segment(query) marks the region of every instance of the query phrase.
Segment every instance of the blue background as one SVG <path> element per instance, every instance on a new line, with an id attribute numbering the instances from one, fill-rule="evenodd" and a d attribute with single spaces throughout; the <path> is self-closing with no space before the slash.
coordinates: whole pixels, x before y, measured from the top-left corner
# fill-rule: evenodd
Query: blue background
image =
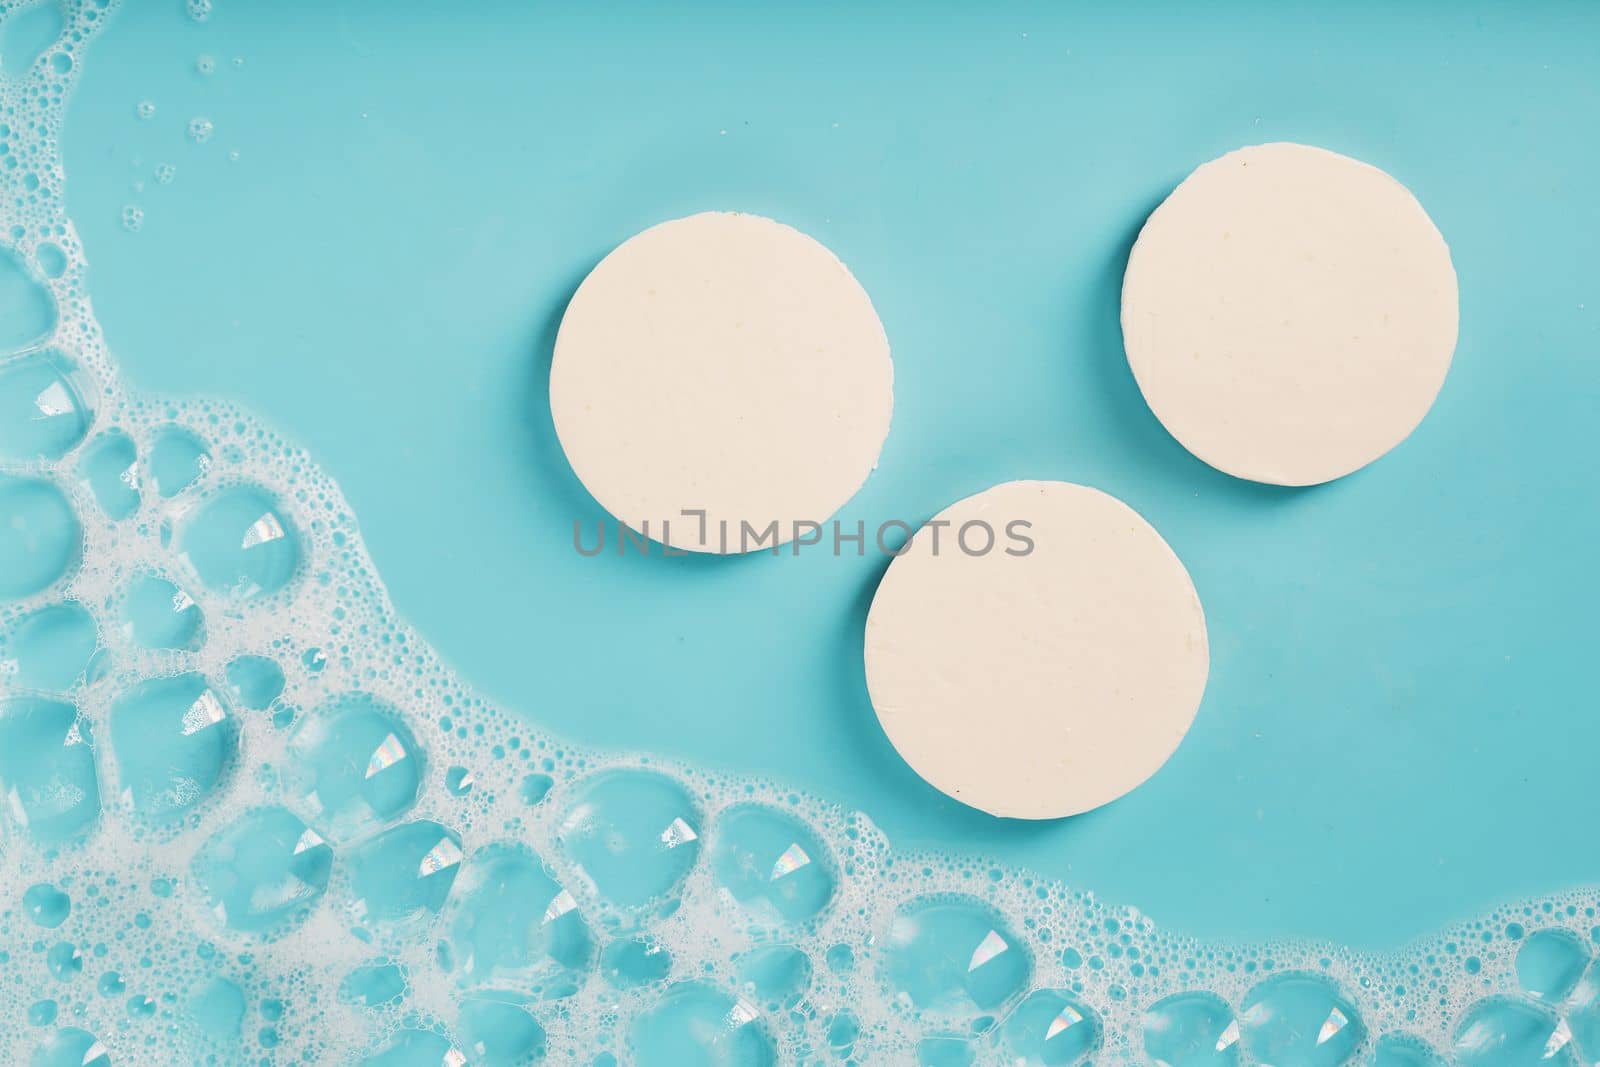
<path id="1" fill-rule="evenodd" d="M 1597 480 L 1592 427 L 1600 400 L 1600 208 L 1600 6 L 1592 3 L 1076 4 L 721 4 L 674 11 L 652 4 L 227 3 L 198 25 L 173 1 L 134 1 L 93 46 L 66 127 L 69 202 L 90 253 L 93 300 L 127 375 L 141 388 L 236 397 L 309 448 L 343 485 L 398 607 L 481 689 L 566 737 L 776 775 L 869 813 L 902 845 L 959 848 L 1024 863 L 1199 935 L 1316 936 L 1386 947 L 1507 898 L 1599 879 L 1595 651 Z M 565 466 L 544 399 L 553 332 L 572 289 L 605 251 L 649 223 L 706 209 L 758 211 L 799 226 L 837 251 L 872 295 L 895 350 L 897 410 L 880 468 L 841 518 L 917 520 L 993 482 L 1026 476 L 1088 482 L 1129 500 L 1186 560 L 1206 606 L 1213 648 L 1211 683 L 1193 733 L 1156 779 L 1108 809 L 1054 824 L 1001 823 L 941 798 L 899 761 L 877 728 L 865 694 L 859 647 L 880 558 L 578 559 L 571 524 L 601 515 Z M 1240 145 L 1279 139 L 1317 143 L 1381 165 L 1414 189 L 1448 239 L 1461 280 L 1462 331 L 1455 365 L 1432 414 L 1408 443 L 1364 473 L 1308 492 L 1259 488 L 1210 471 L 1170 439 L 1141 402 L 1121 352 L 1117 297 L 1128 248 L 1148 211 L 1195 165 Z M 216 123 L 208 144 L 183 134 L 199 114 Z M 128 204 L 146 211 L 141 233 L 120 227 Z"/>

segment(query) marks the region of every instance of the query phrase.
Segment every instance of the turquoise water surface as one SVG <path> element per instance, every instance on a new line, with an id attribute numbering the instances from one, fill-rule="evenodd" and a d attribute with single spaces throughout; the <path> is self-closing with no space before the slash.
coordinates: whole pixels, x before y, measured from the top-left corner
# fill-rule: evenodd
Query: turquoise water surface
<path id="1" fill-rule="evenodd" d="M 809 922 L 835 894 L 898 916 L 861 968 L 934 1021 L 810 1019 L 804 1049 L 875 1063 L 849 1025 L 930 1062 L 1067 1010 L 1020 994 L 1045 980 L 1042 944 L 959 974 L 1042 882 L 1061 882 L 1157 920 L 1141 945 L 1173 975 L 1197 938 L 1258 947 L 1196 971 L 1227 1002 L 1179 1001 L 1159 1033 L 1222 1037 L 1237 1014 L 1255 1061 L 1336 1064 L 1393 1025 L 1454 1036 L 1462 1063 L 1522 1062 L 1460 1041 L 1482 1011 L 1507 1035 L 1526 1006 L 1537 1060 L 1590 952 L 1584 897 L 1560 897 L 1548 921 L 1576 932 L 1527 941 L 1538 924 L 1512 909 L 1480 923 L 1488 969 L 1444 973 L 1437 1017 L 1384 1016 L 1352 990 L 1359 951 L 1331 966 L 1345 993 L 1244 977 L 1319 961 L 1276 946 L 1300 938 L 1386 952 L 1514 900 L 1600 884 L 1592 835 L 1600 722 L 1589 710 L 1600 482 L 1589 432 L 1600 397 L 1600 206 L 1600 9 L 1592 4 L 1020 4 L 597 5 L 219 4 L 200 20 L 173 3 L 126 3 L 79 57 L 61 136 L 66 209 L 81 236 L 87 304 L 61 321 L 98 323 L 123 385 L 163 395 L 233 400 L 306 452 L 284 452 L 217 404 L 113 402 L 128 436 L 38 446 L 109 474 L 93 499 L 114 520 L 119 472 L 146 463 L 140 522 L 161 474 L 193 466 L 175 425 L 222 465 L 282 491 L 307 486 L 320 526 L 282 505 L 312 559 L 252 557 L 250 577 L 269 597 L 354 544 L 353 615 L 404 636 L 381 597 L 477 692 L 513 714 L 490 728 L 692 763 L 659 780 L 592 757 L 545 769 L 563 810 L 588 810 L 627 841 L 719 811 L 701 866 L 736 899 L 762 895 L 717 857 L 839 850 L 860 811 L 897 847 L 959 858 L 926 885 L 943 893 L 995 863 L 993 914 L 846 889 L 850 863 L 769 903 L 778 923 Z M 1086 482 L 1120 496 L 1149 518 L 1185 561 L 1205 605 L 1214 658 L 1196 727 L 1162 773 L 1107 809 L 1052 824 L 1001 822 L 944 799 L 900 762 L 875 724 L 863 682 L 860 633 L 882 558 L 579 558 L 571 523 L 601 517 L 562 459 L 543 396 L 555 326 L 576 283 L 609 248 L 650 223 L 710 208 L 758 211 L 798 226 L 838 252 L 873 298 L 895 351 L 896 417 L 879 468 L 841 518 L 916 521 L 991 483 L 1024 476 Z M 1320 144 L 1382 166 L 1413 189 L 1449 242 L 1461 285 L 1462 340 L 1439 402 L 1413 438 L 1367 471 L 1311 491 L 1260 488 L 1211 471 L 1170 439 L 1144 406 L 1121 354 L 1117 289 L 1142 219 L 1192 166 L 1242 144 L 1284 139 Z M 483 744 L 342 696 L 303 720 L 276 693 L 332 694 L 314 651 L 359 690 L 365 653 L 268 637 L 326 625 L 346 586 L 267 616 L 197 597 L 206 620 L 160 611 L 184 583 L 133 556 L 105 569 L 120 640 L 200 658 L 149 659 L 107 705 L 94 748 L 115 748 L 131 812 L 155 825 L 205 819 L 207 790 L 251 770 L 228 763 L 248 708 L 284 715 L 285 797 L 318 794 L 331 807 L 315 830 L 255 811 L 186 869 L 202 885 L 256 841 L 292 846 L 297 883 L 366 902 L 355 928 L 441 911 L 456 949 L 507 937 L 449 911 L 487 891 L 556 904 L 561 881 L 511 846 L 545 829 L 483 841 L 492 805 L 464 831 L 449 818 L 450 760 Z M 592 824 L 564 817 L 548 831 L 609 902 L 558 913 L 537 995 L 605 1013 L 559 983 L 596 967 L 654 1006 L 594 1047 L 675 1049 L 688 1020 L 737 1016 L 732 972 L 658 996 L 636 916 L 690 873 L 694 851 L 636 862 Z M 236 533 L 280 505 L 203 481 L 204 503 L 171 512 L 175 540 L 202 587 L 236 571 Z M 171 964 L 187 985 L 162 1012 L 260 1021 L 279 994 L 211 992 L 209 970 Z M 408 1007 L 450 1034 L 516 1030 L 481 989 L 465 1002 L 421 983 Z M 796 803 L 817 830 L 726 814 L 746 774 L 821 798 Z M 1314 1051 L 1273 1060 L 1273 1019 L 1355 1017 Z M 74 713 L 29 695 L 1 724 L 59 740 Z M 1121 979 L 1069 989 L 1117 1050 L 1118 995 Z M 395 875 L 468 854 L 450 904 Z M 0 497 L 48 531 L 56 505 L 31 483 L 0 484 Z M 93 622 L 52 615 L 50 648 L 95 647 Z M 806 965 L 858 986 L 822 936 L 805 935 Z M 187 730 L 199 698 L 209 678 L 229 707 L 212 729 Z M 1372 966 L 1389 977 L 1463 939 L 1457 933 Z M 387 777 L 342 782 L 341 759 L 371 753 Z M 316 893 L 259 919 L 318 923 Z M 32 46 L 6 15 L 0 74 Z M 126 736 L 181 734 L 146 766 Z M 721 952 L 678 915 L 684 958 Z M 1527 1001 L 1462 1005 L 1509 982 Z M 50 825 L 65 841 L 85 832 L 70 809 Z M 385 1002 L 386 962 L 358 976 Z M 1124 1049 L 1177 1064 L 1145 1035 Z M 90 535 L 87 569 L 116 546 Z M 567 1024 L 535 1012 L 558 1047 Z M 1380 995 L 1415 1012 L 1415 988 Z M 175 764 L 198 795 L 167 788 Z M 960 1015 L 941 998 L 966 980 Z M 445 1055 L 418 1036 L 419 1064 Z"/>
<path id="2" fill-rule="evenodd" d="M 1600 394 L 1596 173 L 1600 173 L 1600 13 L 1592 4 L 1252 5 L 991 5 L 964 15 L 949 5 L 722 5 L 674 13 L 649 5 L 480 5 L 445 16 L 428 5 L 235 5 L 194 26 L 155 3 L 132 5 L 98 43 L 65 130 L 71 201 L 92 261 L 95 305 L 132 381 L 155 389 L 238 397 L 308 447 L 342 485 L 398 607 L 476 684 L 561 735 L 777 775 L 868 811 L 899 841 L 980 849 L 1130 902 L 1185 930 L 1230 935 L 1310 935 L 1386 947 L 1503 899 L 1600 877 L 1557 813 L 1587 813 L 1600 719 L 1585 712 L 1600 501 L 1588 433 Z M 571 289 L 609 247 L 652 222 L 714 207 L 767 213 L 815 234 L 851 265 L 883 316 L 896 359 L 896 419 L 879 469 L 844 517 L 924 519 L 950 501 L 1012 476 L 1079 480 L 1121 495 L 1150 519 L 1186 561 L 1206 606 L 1215 652 L 1209 693 L 1193 734 L 1158 779 L 1106 811 L 1050 826 L 1003 825 L 942 800 L 894 758 L 866 704 L 859 649 L 865 607 L 884 561 L 828 558 L 664 561 L 574 559 L 570 522 L 600 515 L 563 463 L 542 396 L 554 327 Z M 1170 440 L 1144 407 L 1120 354 L 1117 294 L 1125 254 L 1146 212 L 1193 166 L 1237 145 L 1279 138 L 1318 143 L 1379 164 L 1411 186 L 1449 240 L 1461 283 L 1462 342 L 1438 406 L 1403 449 L 1361 475 L 1308 493 L 1257 488 L 1210 471 Z M 205 145 L 184 140 L 190 114 L 211 116 L 219 132 Z M 147 211 L 139 234 L 120 228 L 124 203 Z M 211 79 L 193 71 L 201 53 L 222 61 Z M 169 187 L 149 177 L 166 160 L 179 172 Z M 162 109 L 149 123 L 134 117 L 142 98 Z"/>

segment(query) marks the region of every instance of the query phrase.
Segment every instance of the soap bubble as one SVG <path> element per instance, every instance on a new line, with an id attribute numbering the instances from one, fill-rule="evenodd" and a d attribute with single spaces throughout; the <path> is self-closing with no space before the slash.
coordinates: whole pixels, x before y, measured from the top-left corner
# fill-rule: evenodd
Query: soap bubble
<path id="1" fill-rule="evenodd" d="M 1173 994 L 1151 1006 L 1143 1016 L 1143 1042 L 1146 1053 L 1158 1067 L 1231 1067 L 1239 1062 L 1239 1026 L 1230 1007 L 1217 995 L 1203 990 Z"/>
<path id="2" fill-rule="evenodd" d="M 1557 928 L 1538 931 L 1528 937 L 1517 952 L 1515 967 L 1520 987 L 1536 998 L 1547 1002 L 1560 1003 L 1573 990 L 1582 976 L 1590 958 L 1590 948 L 1572 931 Z"/>
<path id="3" fill-rule="evenodd" d="M 1570 1029 L 1556 1013 L 1538 1004 L 1507 996 L 1485 998 L 1470 1009 L 1457 1027 L 1454 1044 L 1455 1056 L 1461 1067 L 1557 1067 L 1574 1063 Z"/>
<path id="4" fill-rule="evenodd" d="M 1309 1067 L 1338 1067 L 1350 1061 L 1365 1040 L 1366 1030 L 1353 1006 L 1333 982 L 1321 975 L 1300 972 L 1274 975 L 1254 987 L 1242 1003 L 1240 1013 L 1246 1048 L 1263 1063 L 1299 1064 Z"/>
<path id="5" fill-rule="evenodd" d="M 825 907 L 836 889 L 831 857 L 813 831 L 800 820 L 778 810 L 756 805 L 741 805 L 722 813 L 717 823 L 710 863 L 719 881 L 731 895 L 758 914 L 777 920 L 797 922 L 811 919 Z"/>
<path id="6" fill-rule="evenodd" d="M 235 486 L 221 491 L 200 505 L 184 522 L 179 548 L 206 586 L 242 600 L 272 594 L 286 586 L 299 570 L 303 555 L 299 534 L 286 512 L 271 494 L 255 486 Z"/>
<path id="7" fill-rule="evenodd" d="M 997 1010 L 1026 987 L 1033 970 L 1028 948 L 991 907 L 973 898 L 931 896 L 912 901 L 897 912 L 883 940 L 881 963 L 884 980 L 895 997 L 932 1016 L 972 1017 Z"/>
<path id="8" fill-rule="evenodd" d="M 393 827 L 355 848 L 350 855 L 350 917 L 365 929 L 373 930 L 422 922 L 442 909 L 459 872 L 463 856 L 458 835 L 435 822 L 422 820 Z"/>
<path id="9" fill-rule="evenodd" d="M 340 696 L 303 719 L 288 740 L 292 759 L 286 771 L 286 784 L 305 809 L 308 819 L 332 840 L 346 840 L 365 834 L 407 812 L 415 803 L 422 785 L 423 768 L 419 745 L 395 709 L 366 693 L 351 693 Z"/>
<path id="10" fill-rule="evenodd" d="M 1082 1062 L 1099 1048 L 1102 1041 L 1102 1027 L 1097 1013 L 1074 996 L 1055 990 L 1037 990 L 1029 995 L 1006 1020 L 1004 1034 L 1006 1045 L 1015 1055 L 1013 1062 L 1019 1067 L 1064 1067 Z"/>
<path id="11" fill-rule="evenodd" d="M 69 601 L 44 606 L 16 619 L 0 637 L 0 669 L 9 664 L 12 684 L 23 688 L 60 691 L 70 689 L 81 679 L 97 647 L 97 631 L 94 619 L 81 604 Z"/>
<path id="12" fill-rule="evenodd" d="M 690 1063 L 713 1063 L 736 1067 L 764 1067 L 775 1062 L 775 1049 L 755 1007 L 706 983 L 693 982 L 673 986 L 633 1022 L 629 1038 L 638 1067 L 674 1067 Z"/>
<path id="13" fill-rule="evenodd" d="M 221 781 L 237 750 L 237 727 L 223 698 L 199 674 L 189 673 L 143 681 L 115 699 L 110 712 L 110 736 L 124 793 L 137 815 L 154 823 L 171 823 L 205 800 Z"/>
<path id="14" fill-rule="evenodd" d="M 580 784 L 560 829 L 563 843 L 574 864 L 602 897 L 624 907 L 638 907 L 669 893 L 691 870 L 699 853 L 699 813 L 683 787 L 664 775 L 648 771 L 619 770 L 603 772 Z"/>
<path id="15" fill-rule="evenodd" d="M 92 749 L 92 732 L 72 704 L 51 698 L 24 695 L 0 699 L 0 795 L 7 797 L 10 817 L 17 826 L 43 846 L 57 845 L 87 835 L 100 815 L 99 781 Z"/>
<path id="16" fill-rule="evenodd" d="M 594 951 L 592 940 L 573 899 L 533 853 L 518 846 L 496 845 L 473 856 L 457 886 L 448 927 L 456 970 L 466 984 L 509 986 L 548 998 L 569 996 L 581 985 Z"/>
<path id="17" fill-rule="evenodd" d="M 8 360 L 0 360 L 0 460 L 59 459 L 85 438 L 94 416 L 82 396 L 80 385 L 69 362 L 57 351 L 45 351 Z"/>
<path id="18" fill-rule="evenodd" d="M 78 465 L 79 479 L 88 486 L 101 510 L 112 520 L 122 520 L 136 511 L 141 501 L 137 451 L 133 441 L 121 430 L 112 430 L 98 436 L 86 447 Z"/>
<path id="19" fill-rule="evenodd" d="M 228 927 L 253 934 L 273 932 L 302 918 L 327 889 L 333 860 L 332 848 L 295 816 L 282 808 L 268 807 L 248 813 L 208 841 L 194 860 L 194 876 L 215 919 Z"/>

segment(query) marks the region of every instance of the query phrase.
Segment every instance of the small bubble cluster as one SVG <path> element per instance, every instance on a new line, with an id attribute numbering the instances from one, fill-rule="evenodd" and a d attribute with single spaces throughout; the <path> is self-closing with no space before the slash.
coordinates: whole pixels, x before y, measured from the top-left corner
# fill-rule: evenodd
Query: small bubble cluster
<path id="1" fill-rule="evenodd" d="M 1591 889 L 1505 907 L 1392 956 L 1314 943 L 1209 944 L 1160 929 L 1136 910 L 979 858 L 895 850 L 867 818 L 768 781 L 720 775 L 668 760 L 583 750 L 482 699 L 394 613 L 339 489 L 303 451 L 227 403 L 142 396 L 123 385 L 89 307 L 82 249 L 63 208 L 58 140 L 63 102 L 104 6 L 69 2 L 57 50 L 75 60 L 0 73 L 0 282 L 10 314 L 0 328 L 0 726 L 0 1057 L 8 1062 L 99 1067 L 152 1063 L 1031 1064 L 1576 1064 L 1600 1061 L 1600 894 Z"/>

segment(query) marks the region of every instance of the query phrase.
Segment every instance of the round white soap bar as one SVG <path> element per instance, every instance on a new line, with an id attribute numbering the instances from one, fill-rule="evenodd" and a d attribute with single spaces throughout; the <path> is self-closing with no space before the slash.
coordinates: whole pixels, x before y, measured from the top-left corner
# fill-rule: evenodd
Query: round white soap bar
<path id="1" fill-rule="evenodd" d="M 550 387 L 554 427 L 574 471 L 598 502 L 629 527 L 674 548 L 717 553 L 757 550 L 795 539 L 797 524 L 824 522 L 859 489 L 877 462 L 892 413 L 892 365 L 885 333 L 865 291 L 829 249 L 799 231 L 766 218 L 738 213 L 705 213 L 656 225 L 621 244 L 590 273 L 569 303 L 556 339 Z"/>
<path id="2" fill-rule="evenodd" d="M 1202 607 L 1184 566 L 1157 532 L 1128 506 L 1099 490 L 1062 482 L 1016 481 L 996 486 L 946 508 L 914 535 L 906 552 L 891 563 L 868 611 L 865 646 L 867 682 L 874 708 L 892 744 L 921 776 L 951 797 L 996 815 L 1036 819 L 1074 815 L 1110 802 L 1148 779 L 1172 755 L 1196 714 L 1208 672 L 1208 647 Z"/>
<path id="3" fill-rule="evenodd" d="M 1447 245 L 1409 190 L 1378 168 L 1329 151 L 1288 142 L 1241 149 L 1197 168 L 1150 216 L 1133 247 L 1122 288 L 1122 326 L 1129 363 L 1149 406 L 1172 435 L 1205 463 L 1238 477 L 1280 485 L 1310 485 L 1335 479 L 1369 464 L 1403 440 L 1427 414 L 1446 376 L 1458 334 L 1457 284 Z"/>

